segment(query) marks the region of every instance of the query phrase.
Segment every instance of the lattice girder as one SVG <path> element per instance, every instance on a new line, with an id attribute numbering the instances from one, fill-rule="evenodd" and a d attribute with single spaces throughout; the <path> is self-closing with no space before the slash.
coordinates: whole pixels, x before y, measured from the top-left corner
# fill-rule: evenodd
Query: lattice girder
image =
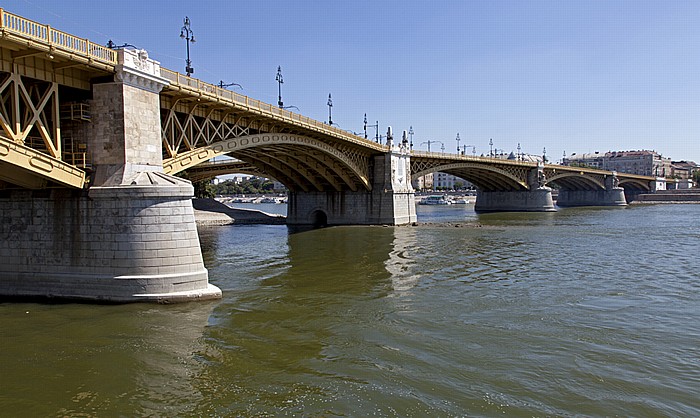
<path id="1" fill-rule="evenodd" d="M 5 73 L 5 77 L 0 83 L 0 125 L 6 137 L 19 144 L 25 145 L 59 160 L 62 160 L 59 114 L 58 84 L 54 82 L 46 82 L 22 77 L 18 72 Z M 38 142 L 30 140 L 33 138 L 41 138 Z"/>
<path id="2" fill-rule="evenodd" d="M 250 135 L 254 119 L 249 117 L 237 116 L 226 107 L 206 106 L 196 103 L 184 107 L 181 103 L 183 98 L 174 101 L 170 107 L 161 111 L 164 154 L 164 158 L 173 158 L 184 152 L 192 151 L 200 147 L 232 138 Z"/>

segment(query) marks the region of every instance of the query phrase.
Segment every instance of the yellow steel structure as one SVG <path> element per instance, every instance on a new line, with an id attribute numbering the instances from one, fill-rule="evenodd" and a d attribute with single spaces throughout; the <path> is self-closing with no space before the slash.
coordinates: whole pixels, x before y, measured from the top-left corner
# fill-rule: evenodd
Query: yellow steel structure
<path id="1" fill-rule="evenodd" d="M 389 152 L 389 146 L 371 141 L 339 128 L 161 67 L 160 76 L 169 82 L 161 93 L 164 172 L 173 174 L 190 169 L 219 155 L 227 154 L 239 160 L 239 165 L 228 164 L 228 168 L 264 174 L 282 182 L 293 190 L 371 190 L 372 157 Z M 8 12 L 0 8 L 0 169 L 0 179 L 26 187 L 45 187 L 48 181 L 70 187 L 85 187 L 85 172 L 61 160 L 66 159 L 75 164 L 84 164 L 85 149 L 77 159 L 62 150 L 58 88 L 59 84 L 89 91 L 90 80 L 96 76 L 114 74 L 117 63 L 117 51 Z M 529 174 L 538 163 L 449 154 L 412 151 L 411 169 L 413 178 L 435 171 L 447 172 L 469 180 L 483 190 L 527 190 L 530 186 Z M 582 190 L 605 190 L 606 180 L 613 172 L 545 164 L 543 172 L 547 182 L 561 187 Z M 617 173 L 619 184 L 631 189 L 648 190 L 655 178 Z"/>
<path id="2" fill-rule="evenodd" d="M 53 28 L 48 25 L 44 25 L 0 9 L 0 28 L 2 39 L 27 46 L 27 50 L 14 55 L 15 58 L 44 53 L 59 55 L 81 64 L 86 64 L 107 70 L 113 71 L 117 61 L 117 54 L 114 50 Z"/>
<path id="3" fill-rule="evenodd" d="M 58 85 L 65 85 L 86 90 L 90 88 L 90 78 L 96 74 L 113 73 L 117 60 L 116 51 L 89 41 L 0 9 L 0 179 L 26 188 L 41 188 L 53 184 L 76 188 L 85 187 L 86 172 L 63 161 L 64 157 L 60 126 Z M 71 162 L 79 161 L 71 155 Z"/>

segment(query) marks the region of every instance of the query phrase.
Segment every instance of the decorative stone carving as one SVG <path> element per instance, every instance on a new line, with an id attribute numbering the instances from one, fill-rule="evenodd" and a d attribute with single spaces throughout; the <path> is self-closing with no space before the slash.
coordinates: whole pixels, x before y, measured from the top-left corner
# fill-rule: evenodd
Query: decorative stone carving
<path id="1" fill-rule="evenodd" d="M 159 93 L 165 86 L 169 84 L 169 81 L 161 76 L 160 71 L 160 63 L 149 58 L 146 50 L 119 49 L 117 52 L 118 65 L 115 66 L 116 72 L 115 79 L 128 85 L 142 89 L 154 93 Z"/>

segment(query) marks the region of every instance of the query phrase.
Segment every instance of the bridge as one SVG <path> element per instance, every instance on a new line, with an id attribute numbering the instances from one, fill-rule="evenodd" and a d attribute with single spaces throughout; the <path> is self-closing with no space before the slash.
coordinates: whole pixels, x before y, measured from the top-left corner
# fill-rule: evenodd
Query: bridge
<path id="1" fill-rule="evenodd" d="M 0 253 L 7 262 L 0 266 L 0 296 L 49 296 L 117 301 L 175 301 L 218 298 L 222 292 L 208 282 L 194 220 L 191 182 L 175 175 L 185 172 L 192 178 L 204 175 L 214 157 L 226 155 L 236 160 L 226 169 L 274 178 L 289 188 L 288 219 L 289 224 L 404 224 L 416 221 L 414 193 L 410 178 L 436 171 L 449 172 L 474 183 L 478 188 L 477 211 L 554 211 L 550 185 L 559 188 L 559 205 L 625 205 L 624 190 L 652 190 L 655 178 L 534 163 L 412 151 L 389 131 L 386 143 L 379 144 L 338 128 L 164 68 L 141 49 L 111 49 L 0 9 L 0 207 L 2 214 Z"/>

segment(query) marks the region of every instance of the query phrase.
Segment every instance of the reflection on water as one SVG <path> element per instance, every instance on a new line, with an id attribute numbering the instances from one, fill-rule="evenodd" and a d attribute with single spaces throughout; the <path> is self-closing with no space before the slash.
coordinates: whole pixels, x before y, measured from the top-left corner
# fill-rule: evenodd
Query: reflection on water
<path id="1" fill-rule="evenodd" d="M 7 304 L 0 304 L 2 315 L 2 354 L 0 361 L 2 373 L 1 410 L 13 416 L 36 416 L 111 415 L 118 410 L 128 415 L 144 415 L 160 411 L 165 415 L 177 415 L 189 410 L 201 401 L 202 395 L 195 387 L 191 378 L 201 366 L 193 355 L 198 349 L 214 303 L 200 303 L 169 306 L 136 305 L 102 306 L 75 304 L 42 305 L 38 304 Z"/>
<path id="2" fill-rule="evenodd" d="M 224 299 L 212 304 L 115 306 L 0 304 L 2 344 L 0 407 L 2 411 L 27 410 L 27 415 L 298 416 L 699 416 L 700 264 L 696 252 L 700 236 L 700 205 L 668 205 L 606 210 L 576 209 L 540 214 L 475 214 L 464 208 L 419 210 L 419 220 L 437 223 L 415 227 L 342 227 L 290 232 L 285 226 L 227 226 L 199 229 L 204 257 L 212 282 L 224 290 Z"/>

